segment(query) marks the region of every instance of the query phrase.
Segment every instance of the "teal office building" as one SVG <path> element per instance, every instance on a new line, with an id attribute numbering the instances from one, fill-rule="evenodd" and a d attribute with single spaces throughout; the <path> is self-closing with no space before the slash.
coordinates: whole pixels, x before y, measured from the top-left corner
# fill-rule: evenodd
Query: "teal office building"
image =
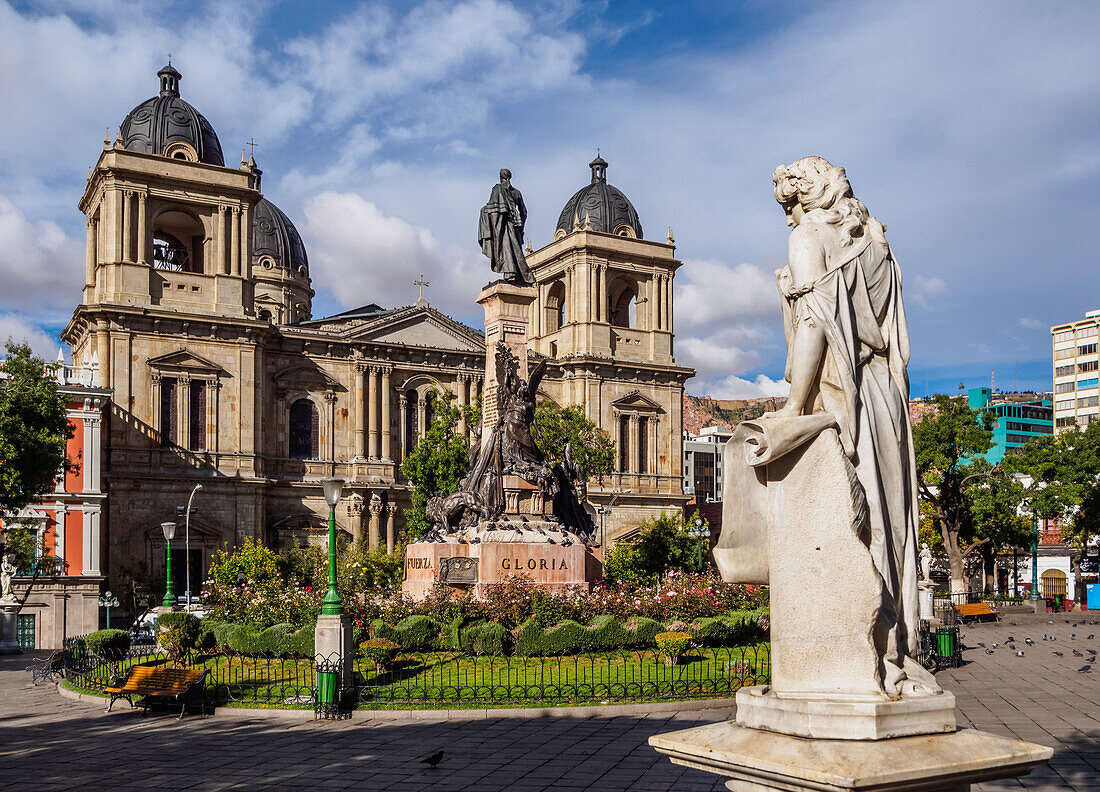
<path id="1" fill-rule="evenodd" d="M 1053 434 L 1053 405 L 1050 399 L 1040 399 L 1029 401 L 994 401 L 991 388 L 969 388 L 968 396 L 969 406 L 975 410 L 991 410 L 996 416 L 996 421 L 992 427 L 993 435 L 993 447 L 983 455 L 991 464 L 999 464 L 1007 450 L 1016 448 L 1035 438 Z"/>

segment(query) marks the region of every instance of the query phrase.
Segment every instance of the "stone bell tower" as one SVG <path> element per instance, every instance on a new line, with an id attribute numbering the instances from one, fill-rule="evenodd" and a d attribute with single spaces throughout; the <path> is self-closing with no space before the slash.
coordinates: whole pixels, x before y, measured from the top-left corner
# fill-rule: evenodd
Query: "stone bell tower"
<path id="1" fill-rule="evenodd" d="M 564 204 L 551 243 L 527 254 L 527 262 L 536 280 L 538 294 L 530 315 L 530 350 L 552 359 L 542 394 L 563 406 L 583 404 L 586 414 L 615 440 L 617 447 L 616 469 L 601 488 L 590 487 L 593 500 L 599 502 L 601 489 L 618 495 L 618 506 L 608 530 L 608 539 L 615 538 L 617 530 L 657 515 L 678 497 L 686 500 L 681 487 L 683 384 L 694 372 L 675 363 L 673 344 L 673 280 L 680 265 L 670 230 L 666 241 L 645 240 L 637 211 L 623 192 L 607 182 L 607 162 L 599 156 L 590 163 L 591 179 Z"/>

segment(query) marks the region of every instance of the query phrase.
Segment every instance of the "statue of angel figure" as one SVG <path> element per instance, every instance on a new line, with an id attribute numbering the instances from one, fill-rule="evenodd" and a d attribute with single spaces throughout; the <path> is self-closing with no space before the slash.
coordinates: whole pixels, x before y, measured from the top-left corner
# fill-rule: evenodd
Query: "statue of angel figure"
<path id="1" fill-rule="evenodd" d="M 772 583 L 772 627 L 776 693 L 841 694 L 886 699 L 941 694 L 934 678 L 919 664 L 917 489 L 912 431 L 908 413 L 908 332 L 902 298 L 902 276 L 880 223 L 854 195 L 844 170 L 815 155 L 774 170 L 774 193 L 791 227 L 787 265 L 776 272 L 788 351 L 786 373 L 791 393 L 783 409 L 740 424 L 726 448 L 724 528 L 714 555 L 726 580 Z M 812 579 L 818 582 L 813 606 L 800 599 Z M 954 728 L 953 715 L 935 725 L 919 729 Z"/>

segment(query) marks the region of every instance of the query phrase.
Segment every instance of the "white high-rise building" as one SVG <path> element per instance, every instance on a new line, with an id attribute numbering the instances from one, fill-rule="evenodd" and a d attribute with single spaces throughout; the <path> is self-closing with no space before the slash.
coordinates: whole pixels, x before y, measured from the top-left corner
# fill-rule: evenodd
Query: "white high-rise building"
<path id="1" fill-rule="evenodd" d="M 1054 420 L 1056 433 L 1074 425 L 1085 426 L 1098 418 L 1100 391 L 1097 384 L 1100 377 L 1100 358 L 1097 345 L 1100 322 L 1100 310 L 1087 312 L 1084 318 L 1073 322 L 1052 327 Z"/>

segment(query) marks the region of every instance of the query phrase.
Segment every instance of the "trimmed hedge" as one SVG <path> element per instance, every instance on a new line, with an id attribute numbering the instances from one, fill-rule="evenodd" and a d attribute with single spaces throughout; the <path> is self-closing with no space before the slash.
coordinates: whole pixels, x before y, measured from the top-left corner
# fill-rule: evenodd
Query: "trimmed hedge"
<path id="1" fill-rule="evenodd" d="M 278 624 L 262 630 L 246 625 L 224 622 L 213 625 L 212 632 L 216 646 L 223 651 L 243 655 L 294 656 L 314 657 L 314 625 L 308 625 L 297 630 L 289 623 Z"/>
<path id="2" fill-rule="evenodd" d="M 500 656 L 506 654 L 510 644 L 511 637 L 507 630 L 500 624 L 495 622 L 484 622 L 464 628 L 461 632 L 460 648 L 472 654 L 482 656 Z"/>
<path id="3" fill-rule="evenodd" d="M 115 629 L 105 629 L 90 633 L 84 639 L 86 648 L 94 654 L 110 662 L 117 662 L 123 660 L 131 648 L 131 637 L 128 631 Z"/>
<path id="4" fill-rule="evenodd" d="M 748 611 L 739 611 L 718 617 L 695 619 L 683 631 L 689 633 L 696 644 L 704 646 L 729 646 L 747 642 L 762 637 L 765 632 L 760 626 L 761 618 L 767 616 L 767 608 Z"/>
<path id="5" fill-rule="evenodd" d="M 395 641 L 406 651 L 412 650 L 437 648 L 439 641 L 440 627 L 439 623 L 429 617 L 421 615 L 413 615 L 404 619 L 394 626 L 394 637 L 390 639 Z M 379 635 L 375 637 L 388 637 L 390 636 Z"/>

